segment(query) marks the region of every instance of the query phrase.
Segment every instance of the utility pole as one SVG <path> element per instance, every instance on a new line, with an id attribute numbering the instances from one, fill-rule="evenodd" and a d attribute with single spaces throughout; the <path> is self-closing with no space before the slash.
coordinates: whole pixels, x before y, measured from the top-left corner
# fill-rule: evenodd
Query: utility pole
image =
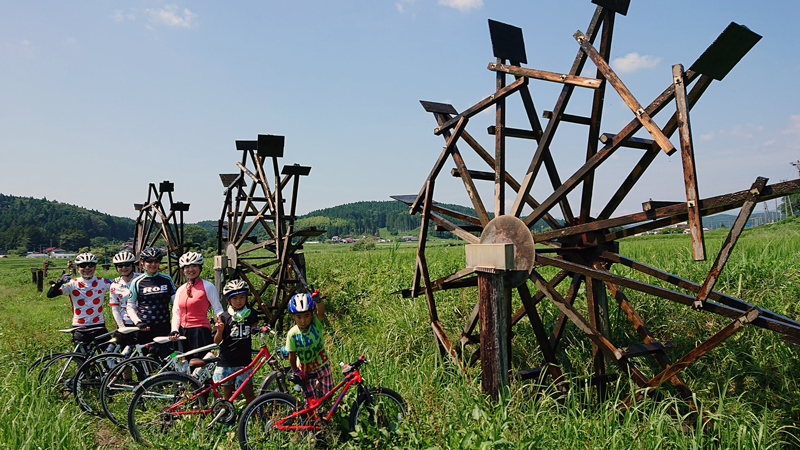
<path id="1" fill-rule="evenodd" d="M 790 162 L 790 164 L 794 166 L 798 169 L 798 174 L 800 179 L 800 160 L 796 160 L 798 161 Z"/>
<path id="2" fill-rule="evenodd" d="M 768 224 L 772 223 L 771 221 L 771 217 L 769 212 L 767 202 L 765 202 L 763 203 L 764 207 L 764 224 Z"/>

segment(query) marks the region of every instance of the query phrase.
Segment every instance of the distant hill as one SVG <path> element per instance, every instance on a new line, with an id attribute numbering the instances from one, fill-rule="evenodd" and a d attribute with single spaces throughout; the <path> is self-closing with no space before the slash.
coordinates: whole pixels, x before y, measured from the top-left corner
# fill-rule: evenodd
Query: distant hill
<path id="1" fill-rule="evenodd" d="M 102 238 L 109 240 L 125 241 L 134 235 L 135 220 L 118 217 L 72 205 L 49 200 L 0 194 L 0 248 L 8 250 L 31 251 L 54 246 L 70 251 L 89 246 L 93 239 Z"/>

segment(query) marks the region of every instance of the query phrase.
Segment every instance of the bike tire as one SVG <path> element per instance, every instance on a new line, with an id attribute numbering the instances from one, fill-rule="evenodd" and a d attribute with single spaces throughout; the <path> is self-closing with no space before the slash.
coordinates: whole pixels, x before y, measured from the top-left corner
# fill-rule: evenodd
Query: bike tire
<path id="1" fill-rule="evenodd" d="M 166 448 L 172 447 L 174 443 L 192 432 L 195 427 L 189 424 L 192 418 L 197 419 L 201 418 L 203 414 L 184 414 L 205 406 L 207 394 L 185 403 L 172 412 L 167 410 L 181 400 L 185 400 L 202 387 L 201 383 L 189 375 L 176 372 L 166 372 L 159 375 L 151 377 L 135 388 L 127 412 L 126 418 L 129 432 L 136 441 L 152 447 Z"/>
<path id="2" fill-rule="evenodd" d="M 285 393 L 277 392 L 271 392 L 258 397 L 245 408 L 240 417 L 237 432 L 240 448 L 244 450 L 250 450 L 283 448 L 289 443 L 296 443 L 300 440 L 309 438 L 311 434 L 293 431 L 280 431 L 273 429 L 271 424 L 278 419 L 288 416 L 297 410 L 303 408 L 303 401 Z M 304 425 L 307 419 L 303 415 L 284 423 L 284 425 Z"/>
<path id="3" fill-rule="evenodd" d="M 100 398 L 100 388 L 105 375 L 119 363 L 125 359 L 125 356 L 119 353 L 103 353 L 92 357 L 86 360 L 80 367 L 76 373 L 74 379 L 74 394 L 77 403 L 81 410 L 96 416 L 103 414 L 102 405 Z"/>
<path id="4" fill-rule="evenodd" d="M 73 392 L 73 379 L 79 368 L 86 361 L 86 355 L 79 353 L 74 353 L 73 352 L 56 355 L 47 362 L 42 368 L 39 373 L 38 378 L 39 382 L 49 382 L 58 390 L 61 397 L 65 398 Z"/>
<path id="5" fill-rule="evenodd" d="M 351 408 L 349 420 L 350 432 L 361 431 L 368 433 L 383 429 L 391 433 L 395 432 L 407 414 L 406 403 L 398 393 L 388 388 L 382 387 L 369 388 L 369 396 L 361 392 Z M 374 404 L 369 404 L 370 397 Z"/>
<path id="6" fill-rule="evenodd" d="M 262 382 L 258 389 L 257 396 L 260 396 L 272 392 L 277 392 L 288 393 L 288 390 L 285 379 L 285 373 L 278 371 L 271 371 Z"/>
<path id="7" fill-rule="evenodd" d="M 129 403 L 135 389 L 139 384 L 157 373 L 163 367 L 162 363 L 153 358 L 145 357 L 134 357 L 121 362 L 104 376 L 100 389 L 100 400 L 103 412 L 114 424 L 122 428 L 126 427 L 126 416 Z M 126 379 L 126 369 L 131 380 Z"/>
<path id="8" fill-rule="evenodd" d="M 41 370 L 42 367 L 54 357 L 63 353 L 62 351 L 58 353 L 49 353 L 39 357 L 32 363 L 28 367 L 26 373 L 30 374 L 37 370 Z"/>

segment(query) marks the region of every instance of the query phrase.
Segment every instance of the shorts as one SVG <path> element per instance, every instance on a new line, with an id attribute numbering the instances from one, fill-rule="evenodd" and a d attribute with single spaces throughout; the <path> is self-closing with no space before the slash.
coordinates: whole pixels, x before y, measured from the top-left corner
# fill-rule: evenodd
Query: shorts
<path id="1" fill-rule="evenodd" d="M 225 367 L 217 366 L 213 374 L 213 379 L 214 383 L 218 383 L 235 372 L 247 366 L 231 367 Z M 249 369 L 236 377 L 235 379 L 231 379 L 222 385 L 232 385 L 235 383 L 236 388 L 244 382 L 246 377 L 251 373 L 252 369 Z M 253 382 L 252 377 L 247 384 L 252 384 Z"/>
<path id="2" fill-rule="evenodd" d="M 308 382 L 301 385 L 305 398 L 321 398 L 333 389 L 334 385 L 333 380 L 330 362 L 326 362 L 324 365 L 315 371 L 307 373 Z M 313 393 L 312 391 L 311 387 L 313 387 Z"/>
<path id="3" fill-rule="evenodd" d="M 186 337 L 186 340 L 178 341 L 178 347 L 180 352 L 185 353 L 190 351 L 213 343 L 210 329 L 205 327 L 198 327 L 186 328 L 180 327 L 179 330 L 180 335 Z M 200 354 L 196 354 L 189 357 L 201 358 L 204 356 Z"/>

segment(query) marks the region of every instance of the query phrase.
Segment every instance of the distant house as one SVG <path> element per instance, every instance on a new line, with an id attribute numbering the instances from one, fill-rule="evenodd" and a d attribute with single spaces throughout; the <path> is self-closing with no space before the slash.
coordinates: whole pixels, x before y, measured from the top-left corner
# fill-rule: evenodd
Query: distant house
<path id="1" fill-rule="evenodd" d="M 344 243 L 353 243 L 357 240 L 348 237 L 343 240 Z"/>
<path id="2" fill-rule="evenodd" d="M 0 248 L 0 255 L 7 255 L 7 250 L 5 249 Z"/>
<path id="3" fill-rule="evenodd" d="M 419 240 L 418 236 L 403 236 L 399 239 L 403 242 L 407 242 L 411 241 L 412 242 L 416 242 Z"/>
<path id="4" fill-rule="evenodd" d="M 42 253 L 50 254 L 55 251 L 65 252 L 64 251 L 64 250 L 57 247 L 48 247 L 43 250 Z"/>
<path id="5" fill-rule="evenodd" d="M 338 236 L 334 236 L 331 238 L 331 242 L 335 244 L 340 243 L 341 241 L 340 237 L 337 235 Z"/>
<path id="6" fill-rule="evenodd" d="M 132 251 L 134 247 L 134 245 L 132 241 L 127 241 L 129 242 L 125 242 L 119 246 L 123 250 L 127 250 Z"/>

